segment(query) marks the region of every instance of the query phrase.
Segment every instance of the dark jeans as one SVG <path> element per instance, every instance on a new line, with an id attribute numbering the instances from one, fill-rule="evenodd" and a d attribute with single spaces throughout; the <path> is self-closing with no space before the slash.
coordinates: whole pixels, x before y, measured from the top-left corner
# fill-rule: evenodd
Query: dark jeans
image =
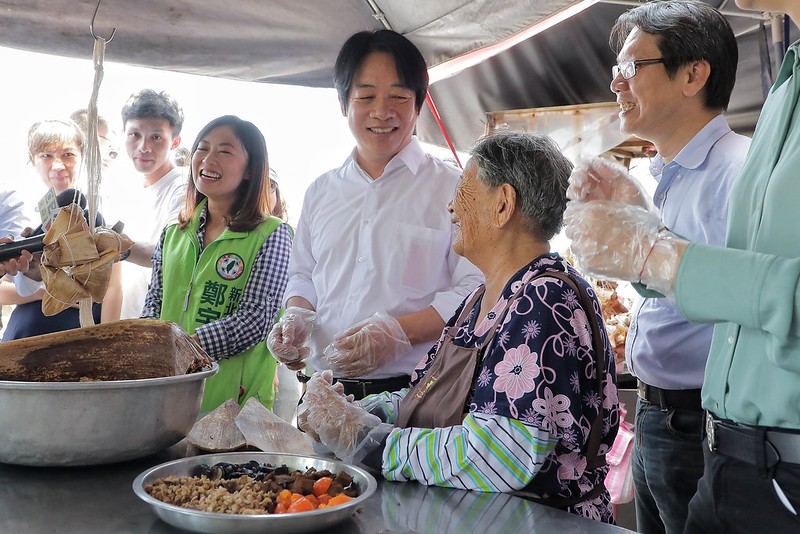
<path id="1" fill-rule="evenodd" d="M 685 532 L 690 534 L 701 533 L 760 533 L 771 534 L 800 532 L 800 518 L 789 510 L 779 497 L 775 484 L 781 489 L 792 507 L 800 514 L 800 464 L 779 463 L 772 474 L 752 465 L 709 450 L 704 446 L 705 460 L 705 472 L 699 484 L 697 493 L 691 502 Z"/>
<path id="2" fill-rule="evenodd" d="M 696 492 L 697 484 L 704 471 L 702 431 L 704 423 L 704 412 L 699 410 L 671 409 L 663 412 L 658 405 L 638 399 L 635 421 L 635 436 L 632 463 L 635 491 L 635 506 L 638 531 L 647 534 L 661 533 L 678 534 L 683 532 L 688 513 L 688 504 Z"/>

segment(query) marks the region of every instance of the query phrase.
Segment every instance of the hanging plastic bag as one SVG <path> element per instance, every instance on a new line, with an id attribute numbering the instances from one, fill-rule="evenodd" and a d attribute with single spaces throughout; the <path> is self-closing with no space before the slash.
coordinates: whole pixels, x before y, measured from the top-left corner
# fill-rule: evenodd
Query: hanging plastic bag
<path id="1" fill-rule="evenodd" d="M 609 466 L 609 471 L 605 481 L 606 487 L 609 491 L 612 503 L 616 505 L 627 503 L 632 501 L 634 497 L 634 485 L 631 461 L 632 461 L 634 433 L 631 425 L 622 420 L 613 445 L 606 455 L 606 459 Z"/>

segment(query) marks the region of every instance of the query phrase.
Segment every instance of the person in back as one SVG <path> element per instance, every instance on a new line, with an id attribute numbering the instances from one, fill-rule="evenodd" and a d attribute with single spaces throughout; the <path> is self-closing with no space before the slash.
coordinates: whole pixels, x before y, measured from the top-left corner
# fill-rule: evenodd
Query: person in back
<path id="1" fill-rule="evenodd" d="M 34 123 L 28 131 L 28 141 L 29 159 L 36 173 L 44 185 L 43 192 L 52 187 L 57 194 L 74 187 L 78 179 L 81 170 L 84 141 L 84 135 L 79 126 L 69 119 L 49 119 Z M 11 315 L 3 335 L 3 341 L 7 341 L 66 330 L 80 327 L 79 311 L 76 305 L 52 316 L 43 315 L 41 307 L 42 285 L 38 267 L 40 254 L 36 254 L 31 267 L 24 273 L 18 273 L 14 280 L 17 292 L 21 297 Z M 101 304 L 96 303 L 91 307 L 95 324 L 117 319 L 115 314 L 103 321 Z"/>
<path id="2" fill-rule="evenodd" d="M 176 167 L 170 153 L 180 145 L 184 117 L 182 108 L 169 94 L 149 89 L 144 89 L 131 95 L 121 110 L 125 149 L 139 175 L 140 183 L 120 189 L 127 192 L 124 198 L 118 199 L 120 218 L 125 224 L 125 232 L 136 242 L 123 266 L 122 275 L 123 295 L 121 318 L 133 318 L 140 316 L 151 275 L 151 259 L 154 246 L 164 228 L 178 220 L 178 215 L 185 202 L 186 180 L 183 167 Z"/>

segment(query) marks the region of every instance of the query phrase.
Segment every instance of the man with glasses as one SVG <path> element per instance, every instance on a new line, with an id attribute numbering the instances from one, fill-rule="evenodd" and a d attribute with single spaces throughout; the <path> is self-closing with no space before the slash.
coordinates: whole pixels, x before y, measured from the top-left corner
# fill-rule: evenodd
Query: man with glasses
<path id="1" fill-rule="evenodd" d="M 621 15 L 611 31 L 610 42 L 619 62 L 612 69 L 611 89 L 617 96 L 622 131 L 652 142 L 659 153 L 651 162 L 650 171 L 657 184 L 653 200 L 660 210 L 662 226 L 687 239 L 705 244 L 724 245 L 729 192 L 742 167 L 751 140 L 732 131 L 722 114 L 727 107 L 735 80 L 738 54 L 736 39 L 724 16 L 708 5 L 700 2 L 677 0 L 646 3 Z M 703 471 L 702 431 L 704 418 L 699 395 L 714 325 L 688 323 L 673 302 L 642 290 L 643 297 L 635 303 L 626 349 L 627 363 L 638 379 L 639 398 L 635 421 L 637 429 L 633 457 L 637 527 L 643 533 L 683 532 L 690 502 Z M 616 189 L 609 200 L 630 200 L 634 197 Z M 618 170 L 609 166 L 604 172 L 613 173 Z"/>

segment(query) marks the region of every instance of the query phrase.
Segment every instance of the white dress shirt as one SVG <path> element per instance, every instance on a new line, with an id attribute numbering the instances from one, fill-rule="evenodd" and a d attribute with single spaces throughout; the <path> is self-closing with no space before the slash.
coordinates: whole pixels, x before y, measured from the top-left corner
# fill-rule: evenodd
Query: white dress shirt
<path id="1" fill-rule="evenodd" d="M 310 362 L 316 370 L 330 368 L 322 358 L 323 351 L 336 334 L 379 311 L 398 317 L 432 306 L 446 323 L 463 299 L 484 280 L 481 273 L 468 261 L 452 251 L 453 227 L 446 207 L 459 179 L 459 171 L 424 152 L 415 137 L 409 144 L 389 162 L 381 176 L 374 180 L 358 166 L 353 153 L 340 168 L 327 172 L 312 183 L 306 193 L 293 245 L 285 300 L 297 295 L 306 299 L 316 308 L 319 319 L 309 344 L 312 350 Z M 365 376 L 371 378 L 383 378 L 411 373 L 435 340 L 414 345 L 411 352 Z"/>

